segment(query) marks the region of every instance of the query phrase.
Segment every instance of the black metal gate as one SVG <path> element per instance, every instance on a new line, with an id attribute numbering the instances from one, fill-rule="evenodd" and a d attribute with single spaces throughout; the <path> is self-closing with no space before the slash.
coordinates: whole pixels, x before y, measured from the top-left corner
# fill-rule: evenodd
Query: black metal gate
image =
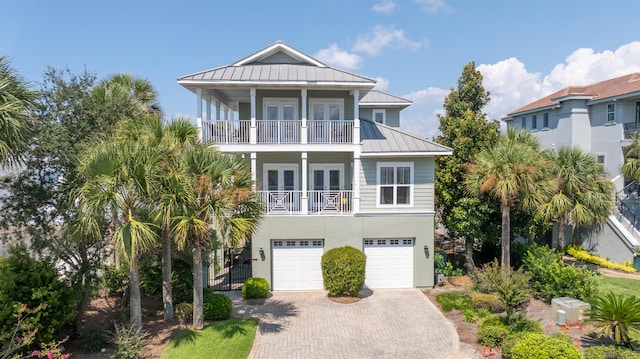
<path id="1" fill-rule="evenodd" d="M 223 250 L 223 259 L 216 267 L 213 262 L 214 267 L 213 276 L 210 280 L 210 286 L 217 291 L 241 290 L 243 284 L 252 274 L 252 263 L 250 243 L 248 242 L 243 248 L 237 249 L 229 248 Z"/>

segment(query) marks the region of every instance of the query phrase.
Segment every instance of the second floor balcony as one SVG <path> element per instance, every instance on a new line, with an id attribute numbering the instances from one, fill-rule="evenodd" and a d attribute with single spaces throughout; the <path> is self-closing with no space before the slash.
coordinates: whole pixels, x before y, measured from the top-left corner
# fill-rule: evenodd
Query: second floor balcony
<path id="1" fill-rule="evenodd" d="M 270 215 L 289 215 L 293 214 L 306 215 L 317 215 L 321 214 L 336 215 L 353 214 L 353 191 L 347 190 L 306 191 L 306 197 L 304 191 L 257 191 L 264 208 L 265 214 Z"/>
<path id="2" fill-rule="evenodd" d="M 302 121 L 256 121 L 255 136 L 252 135 L 251 121 L 244 120 L 242 121 L 203 121 L 202 130 L 202 137 L 205 142 L 212 142 L 220 144 L 301 144 L 305 138 L 307 143 L 314 144 L 348 144 L 353 143 L 353 137 L 354 121 L 306 121 L 307 127 L 303 128 Z"/>

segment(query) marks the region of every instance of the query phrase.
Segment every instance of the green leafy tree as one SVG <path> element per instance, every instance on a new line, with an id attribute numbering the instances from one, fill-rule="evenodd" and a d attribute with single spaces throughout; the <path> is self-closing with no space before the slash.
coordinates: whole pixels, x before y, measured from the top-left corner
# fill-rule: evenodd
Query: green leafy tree
<path id="1" fill-rule="evenodd" d="M 614 189 L 612 183 L 606 179 L 606 174 L 604 168 L 592 154 L 584 152 L 576 147 L 563 147 L 556 151 L 545 151 L 545 155 L 553 164 L 553 174 L 556 187 L 555 192 L 551 198 L 538 209 L 546 222 L 558 222 L 558 250 L 562 251 L 565 244 L 565 229 L 567 225 L 571 226 L 575 245 L 577 233 L 576 229 L 578 225 L 589 226 L 595 226 L 604 222 L 613 209 L 613 193 Z"/>
<path id="2" fill-rule="evenodd" d="M 467 191 L 473 196 L 484 192 L 499 201 L 501 210 L 501 266 L 504 270 L 510 267 L 511 220 L 510 222 L 511 208 L 517 205 L 524 209 L 530 209 L 537 208 L 548 199 L 553 187 L 548 174 L 549 163 L 542 155 L 536 138 L 528 132 L 524 131 L 519 132 L 510 127 L 506 134 L 502 135 L 497 145 L 491 148 L 486 149 L 479 153 L 475 163 L 469 165 L 465 180 Z"/>
<path id="3" fill-rule="evenodd" d="M 28 137 L 31 136 L 30 129 L 27 125 L 26 119 L 30 114 L 32 107 L 32 103 L 35 94 L 29 89 L 27 84 L 10 66 L 8 59 L 0 56 L 0 165 L 5 166 L 10 166 L 16 162 L 20 162 L 22 158 L 22 154 L 28 142 Z"/>
<path id="4" fill-rule="evenodd" d="M 612 337 L 618 345 L 624 345 L 630 348 L 632 342 L 630 335 L 631 331 L 640 331 L 640 300 L 634 296 L 617 295 L 611 292 L 608 292 L 596 298 L 592 304 L 590 314 L 590 321 L 593 322 L 599 336 L 604 337 Z"/>
<path id="5" fill-rule="evenodd" d="M 495 145 L 499 137 L 500 129 L 498 121 L 488 121 L 481 110 L 489 101 L 489 92 L 485 90 L 482 84 L 482 75 L 475 67 L 475 63 L 471 62 L 464 67 L 456 89 L 452 88 L 444 102 L 445 115 L 439 117 L 439 129 L 441 134 L 434 139 L 437 143 L 453 148 L 452 156 L 441 156 L 436 159 L 435 199 L 440 219 L 447 229 L 451 238 L 464 238 L 467 270 L 472 271 L 474 267 L 472 252 L 475 241 L 495 236 L 498 230 L 493 221 L 489 219 L 499 213 L 496 205 L 485 196 L 468 196 L 461 185 L 464 181 L 465 166 L 473 161 L 475 156 L 483 149 Z"/>
<path id="6" fill-rule="evenodd" d="M 172 229 L 179 249 L 189 247 L 193 255 L 193 329 L 202 329 L 204 324 L 203 307 L 203 252 L 211 247 L 213 240 L 224 241 L 230 247 L 240 247 L 256 228 L 263 208 L 252 190 L 253 182 L 244 162 L 241 157 L 224 155 L 203 144 L 197 144 L 184 152 L 181 161 L 183 169 L 187 175 L 189 186 L 184 187 L 186 201 L 182 203 L 180 213 L 172 218 Z"/>

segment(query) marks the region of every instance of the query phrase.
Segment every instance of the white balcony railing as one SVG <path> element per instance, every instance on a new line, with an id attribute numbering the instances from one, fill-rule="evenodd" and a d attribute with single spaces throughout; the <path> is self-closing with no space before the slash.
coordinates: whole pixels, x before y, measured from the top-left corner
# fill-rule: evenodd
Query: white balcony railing
<path id="1" fill-rule="evenodd" d="M 300 143 L 300 135 L 301 121 L 257 121 L 257 143 Z"/>
<path id="2" fill-rule="evenodd" d="M 327 143 L 334 144 L 353 143 L 353 129 L 354 121 L 308 121 L 308 143 Z"/>
<path id="3" fill-rule="evenodd" d="M 204 121 L 202 129 L 202 137 L 205 142 L 210 142 L 212 141 L 217 144 L 248 144 L 250 139 L 250 121 L 216 121 L 210 122 Z"/>
<path id="4" fill-rule="evenodd" d="M 339 190 L 335 191 L 307 191 L 308 196 L 303 198 L 303 191 L 258 191 L 266 215 L 289 214 L 350 214 L 353 212 L 352 207 L 353 192 L 345 190 Z"/>

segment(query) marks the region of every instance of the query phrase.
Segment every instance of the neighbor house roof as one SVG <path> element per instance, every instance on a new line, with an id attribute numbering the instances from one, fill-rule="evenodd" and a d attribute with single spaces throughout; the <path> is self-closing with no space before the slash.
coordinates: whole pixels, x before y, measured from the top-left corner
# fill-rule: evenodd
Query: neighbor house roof
<path id="1" fill-rule="evenodd" d="M 614 98 L 631 94 L 640 93 L 640 73 L 633 73 L 623 76 L 585 86 L 575 86 L 567 87 L 517 109 L 507 114 L 510 118 L 519 114 L 556 105 L 565 100 L 573 98 L 581 98 L 587 100 L 591 103 L 602 100 Z"/>
<path id="2" fill-rule="evenodd" d="M 403 98 L 379 91 L 375 90 L 370 91 L 360 100 L 359 105 L 362 107 L 374 107 L 378 106 L 391 107 L 397 107 L 404 108 L 410 106 L 412 102 Z"/>
<path id="3" fill-rule="evenodd" d="M 448 155 L 452 154 L 452 149 L 412 134 L 400 130 L 396 128 L 365 120 L 360 120 L 360 132 L 362 148 L 362 156 L 379 156 L 386 155 L 390 156 L 407 155 Z"/>

